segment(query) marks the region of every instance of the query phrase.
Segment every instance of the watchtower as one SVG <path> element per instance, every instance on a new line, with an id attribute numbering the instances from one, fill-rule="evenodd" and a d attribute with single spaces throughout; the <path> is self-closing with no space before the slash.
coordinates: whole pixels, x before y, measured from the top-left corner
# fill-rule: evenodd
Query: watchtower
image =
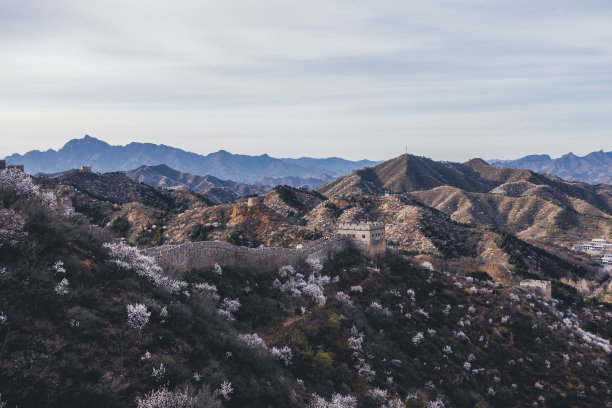
<path id="1" fill-rule="evenodd" d="M 263 201 L 261 197 L 259 196 L 255 196 L 253 197 L 249 197 L 247 201 L 247 206 L 250 207 L 254 207 L 260 205 Z"/>
<path id="2" fill-rule="evenodd" d="M 357 223 L 340 223 L 337 232 L 337 234 L 348 238 L 371 255 L 383 254 L 386 250 L 385 231 L 384 223 L 380 222 L 359 222 Z"/>
<path id="3" fill-rule="evenodd" d="M 92 171 L 92 167 L 88 166 L 81 166 L 79 170 L 82 173 L 91 173 Z"/>
<path id="4" fill-rule="evenodd" d="M 5 170 L 6 168 L 6 161 L 4 160 L 0 160 L 0 170 Z"/>

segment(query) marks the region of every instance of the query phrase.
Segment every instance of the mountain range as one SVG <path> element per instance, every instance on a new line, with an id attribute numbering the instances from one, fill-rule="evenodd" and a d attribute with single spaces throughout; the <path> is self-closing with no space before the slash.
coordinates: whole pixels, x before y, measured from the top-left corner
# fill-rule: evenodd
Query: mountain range
<path id="1" fill-rule="evenodd" d="M 55 173 L 82 166 L 91 166 L 95 172 L 126 171 L 131 170 L 143 165 L 153 165 L 164 164 L 178 171 L 198 175 L 209 175 L 222 179 L 227 179 L 245 183 L 258 183 L 263 184 L 262 179 L 271 180 L 282 178 L 296 186 L 306 184 L 315 187 L 358 168 L 378 164 L 370 160 L 352 161 L 339 158 L 327 158 L 323 159 L 309 158 L 285 159 L 273 158 L 266 154 L 255 156 L 232 154 L 223 150 L 205 155 L 201 155 L 165 145 L 159 145 L 148 143 L 133 143 L 123 146 L 114 146 L 93 137 L 85 136 L 84 138 L 70 140 L 60 150 L 30 151 L 23 155 L 15 154 L 5 157 L 8 164 L 23 164 L 29 173 Z"/>
<path id="2" fill-rule="evenodd" d="M 124 173 L 131 179 L 152 186 L 166 188 L 187 188 L 202 194 L 207 198 L 216 203 L 230 201 L 242 196 L 256 194 L 263 194 L 270 190 L 270 187 L 263 185 L 255 185 L 236 182 L 229 180 L 222 180 L 216 177 L 208 175 L 204 176 L 200 176 L 187 173 L 183 173 L 164 165 L 150 166 L 144 165 Z"/>
<path id="3" fill-rule="evenodd" d="M 523 169 L 504 169 L 492 166 L 480 159 L 474 159 L 464 163 L 437 162 L 427 158 L 405 154 L 370 168 L 360 169 L 318 188 L 318 192 L 329 198 L 343 198 L 358 197 L 364 194 L 373 196 L 400 195 L 441 211 L 457 222 L 478 225 L 487 225 L 511 232 L 525 239 L 538 239 L 562 241 L 568 241 L 589 237 L 584 231 L 591 230 L 591 234 L 606 236 L 610 233 L 612 214 L 612 191 L 609 185 L 593 185 L 577 182 L 568 182 L 556 176 Z"/>
<path id="4" fill-rule="evenodd" d="M 566 180 L 573 181 L 582 181 L 594 184 L 605 183 L 612 184 L 612 152 L 596 151 L 581 157 L 576 155 L 571 152 L 558 158 L 554 159 L 545 154 L 539 155 L 530 155 L 514 160 L 490 160 L 489 164 L 499 167 L 508 168 L 522 168 L 545 173 L 554 174 Z"/>

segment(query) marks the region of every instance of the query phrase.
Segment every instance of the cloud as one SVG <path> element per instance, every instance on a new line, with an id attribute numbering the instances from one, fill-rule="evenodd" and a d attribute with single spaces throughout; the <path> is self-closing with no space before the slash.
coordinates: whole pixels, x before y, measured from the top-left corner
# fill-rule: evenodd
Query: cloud
<path id="1" fill-rule="evenodd" d="M 315 156 L 334 155 L 383 159 L 408 143 L 414 152 L 442 159 L 461 160 L 476 155 L 502 157 L 538 152 L 559 153 L 602 149 L 612 127 L 609 111 L 612 106 L 612 31 L 609 27 L 612 9 L 607 1 L 441 0 L 427 2 L 340 0 L 228 2 L 180 0 L 172 1 L 41 2 L 26 0 L 0 3 L 0 88 L 0 111 L 8 112 L 0 123 L 1 134 L 45 135 L 53 147 L 88 131 L 111 142 L 137 137 L 174 144 L 204 153 L 216 147 L 246 153 L 272 152 L 291 157 L 294 147 Z M 35 147 L 14 142 L 17 151 Z M 197 142 L 219 139 L 219 143 Z"/>

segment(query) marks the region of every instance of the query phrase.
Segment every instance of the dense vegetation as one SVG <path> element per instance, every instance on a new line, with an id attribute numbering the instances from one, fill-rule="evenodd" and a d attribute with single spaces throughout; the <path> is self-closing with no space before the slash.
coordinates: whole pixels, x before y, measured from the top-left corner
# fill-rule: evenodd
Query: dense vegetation
<path id="1" fill-rule="evenodd" d="M 212 269 L 183 271 L 177 276 L 167 275 L 150 260 L 123 244 L 104 244 L 79 216 L 66 217 L 55 201 L 29 185 L 2 200 L 0 248 L 0 392 L 8 407 L 154 407 L 152 400 L 184 401 L 170 406 L 218 406 L 417 407 L 572 406 L 601 407 L 610 404 L 609 366 L 612 311 L 608 307 L 554 299 L 551 303 L 512 288 L 499 287 L 478 273 L 478 279 L 435 271 L 429 263 L 418 265 L 393 252 L 373 261 L 350 249 L 322 265 L 316 260 L 275 270 L 216 267 Z"/>

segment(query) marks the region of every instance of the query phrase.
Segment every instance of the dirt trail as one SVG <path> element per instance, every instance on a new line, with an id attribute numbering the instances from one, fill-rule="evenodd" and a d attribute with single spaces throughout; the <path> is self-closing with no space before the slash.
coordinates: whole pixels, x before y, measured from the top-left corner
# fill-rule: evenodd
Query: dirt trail
<path id="1" fill-rule="evenodd" d="M 265 333 L 263 337 L 266 345 L 271 346 L 277 344 L 281 340 L 285 338 L 297 327 L 312 317 L 313 313 L 323 308 L 323 306 L 317 306 L 303 315 L 291 317 L 284 321 L 281 326 Z"/>

